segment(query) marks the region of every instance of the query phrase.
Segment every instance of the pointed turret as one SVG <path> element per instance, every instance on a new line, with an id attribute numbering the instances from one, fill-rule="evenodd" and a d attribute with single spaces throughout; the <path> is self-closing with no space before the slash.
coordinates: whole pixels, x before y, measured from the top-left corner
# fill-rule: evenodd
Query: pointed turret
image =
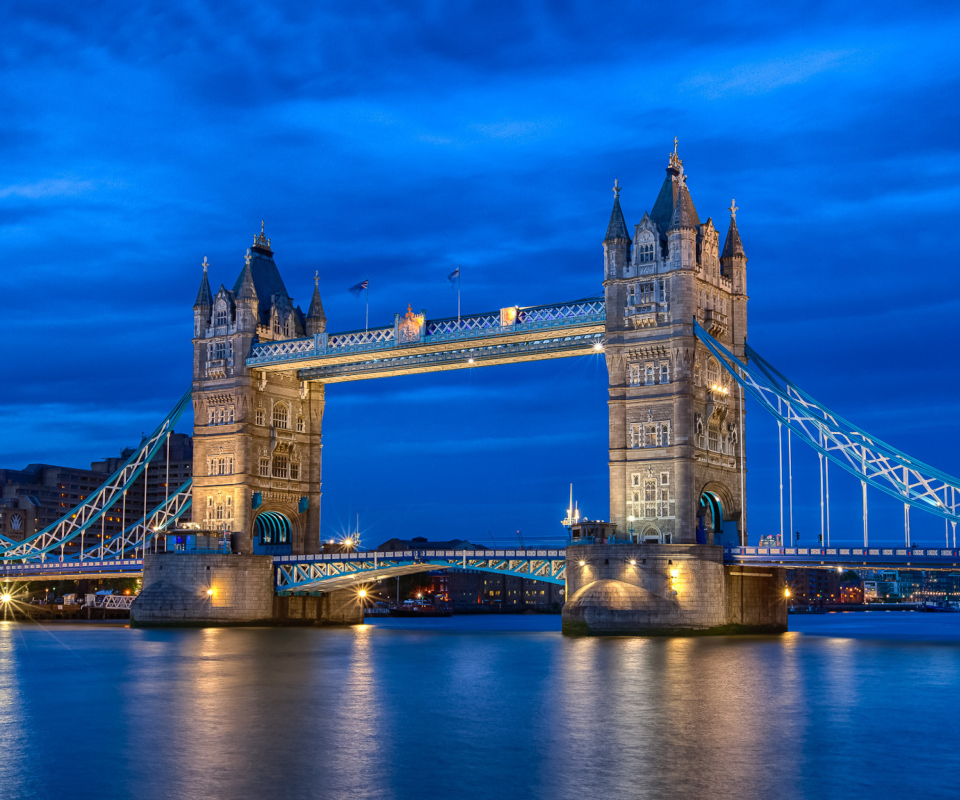
<path id="1" fill-rule="evenodd" d="M 206 255 L 202 263 L 203 273 L 201 282 L 194 308 L 196 310 L 212 308 L 213 300 L 208 277 L 208 263 Z"/>
<path id="2" fill-rule="evenodd" d="M 678 141 L 675 137 L 675 149 L 669 156 L 668 165 L 666 169 L 667 175 L 662 185 L 649 217 L 659 225 L 661 232 L 666 232 L 671 226 L 676 209 L 678 198 L 682 201 L 681 215 L 695 227 L 700 221 L 686 185 L 685 177 L 683 173 L 683 161 L 678 157 L 677 148 Z"/>
<path id="3" fill-rule="evenodd" d="M 736 222 L 736 216 L 737 208 L 733 199 L 730 208 L 731 218 L 720 260 L 722 274 L 732 279 L 734 294 L 746 294 L 746 266 L 747 260 Z"/>
<path id="4" fill-rule="evenodd" d="M 741 239 L 737 228 L 735 215 L 737 208 L 733 200 L 730 207 L 731 215 L 730 222 L 721 256 L 722 259 L 726 259 L 736 257 L 746 258 Z"/>
<path id="5" fill-rule="evenodd" d="M 681 228 L 695 230 L 699 224 L 699 220 L 686 185 L 685 177 L 681 174 L 678 179 L 678 189 L 676 193 L 674 206 L 667 231 Z"/>
<path id="6" fill-rule="evenodd" d="M 624 267 L 628 264 L 631 240 L 624 218 L 619 201 L 621 187 L 616 179 L 612 190 L 615 197 L 612 212 L 603 244 L 605 256 L 605 274 L 607 278 L 622 276 Z"/>
<path id="7" fill-rule="evenodd" d="M 245 258 L 245 265 L 233 289 L 237 308 L 237 329 L 253 333 L 257 331 L 259 321 L 259 300 L 253 275 L 251 263 L 253 258 L 252 251 L 248 249 Z"/>
<path id="8" fill-rule="evenodd" d="M 252 301 L 257 302 L 258 297 L 252 272 L 251 263 L 252 257 L 249 248 L 245 260 L 245 265 L 237 282 L 234 288 L 234 292 L 238 300 Z"/>
<path id="9" fill-rule="evenodd" d="M 619 201 L 619 193 L 620 189 L 618 180 L 615 180 L 614 189 L 615 198 L 612 211 L 604 240 L 605 243 L 621 240 L 631 240 L 628 231 Z"/>
<path id="10" fill-rule="evenodd" d="M 319 272 L 315 273 L 315 286 L 308 312 L 306 322 L 306 330 L 308 335 L 311 336 L 324 332 L 326 328 L 326 319 L 319 290 Z"/>

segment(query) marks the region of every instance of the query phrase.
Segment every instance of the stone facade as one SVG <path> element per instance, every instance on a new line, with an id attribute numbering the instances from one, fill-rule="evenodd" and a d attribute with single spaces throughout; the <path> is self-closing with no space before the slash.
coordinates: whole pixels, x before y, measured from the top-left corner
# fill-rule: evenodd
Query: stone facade
<path id="1" fill-rule="evenodd" d="M 668 163 L 667 175 L 651 211 L 629 233 L 621 210 L 619 184 L 614 184 L 615 203 L 603 245 L 606 310 L 605 348 L 609 379 L 610 520 L 632 540 L 666 543 L 735 543 L 744 537 L 743 423 L 740 394 L 734 381 L 698 341 L 693 331 L 694 318 L 739 357 L 746 337 L 746 261 L 735 220 L 734 204 L 722 253 L 712 219 L 701 224 L 688 189 L 681 161 L 674 150 Z"/>
<path id="2" fill-rule="evenodd" d="M 203 278 L 194 309 L 194 338 L 193 389 L 194 419 L 193 520 L 210 529 L 235 531 L 238 550 L 243 553 L 302 554 L 319 552 L 322 426 L 325 398 L 323 384 L 299 382 L 294 371 L 268 373 L 247 368 L 245 360 L 254 342 L 298 338 L 324 331 L 326 322 L 316 282 L 310 309 L 306 315 L 293 302 L 276 267 L 270 243 L 261 233 L 246 254 L 245 263 L 231 291 L 222 285 L 215 295 L 210 291 L 205 258 Z M 271 525 L 257 524 L 257 517 L 267 512 Z"/>
<path id="3" fill-rule="evenodd" d="M 363 608 L 354 590 L 341 590 L 325 593 L 321 596 L 277 596 L 274 591 L 273 556 L 254 555 L 187 553 L 147 554 L 144 564 L 143 588 L 131 607 L 131 624 L 138 627 L 195 626 L 363 624 Z"/>
<path id="4" fill-rule="evenodd" d="M 787 630 L 787 606 L 783 569 L 724 567 L 720 546 L 639 544 L 620 544 L 568 546 L 566 563 L 567 600 L 562 613 L 564 634 L 622 634 L 677 635 L 704 633 L 779 633 Z"/>

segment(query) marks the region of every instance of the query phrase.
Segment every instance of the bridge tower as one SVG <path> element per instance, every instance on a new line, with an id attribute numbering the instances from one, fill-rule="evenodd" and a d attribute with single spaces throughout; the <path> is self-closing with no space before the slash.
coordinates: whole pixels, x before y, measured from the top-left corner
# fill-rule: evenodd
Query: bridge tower
<path id="1" fill-rule="evenodd" d="M 607 313 L 605 343 L 609 380 L 609 456 L 611 520 L 635 542 L 658 542 L 662 544 L 734 544 L 744 537 L 744 496 L 743 421 L 740 395 L 735 383 L 693 335 L 693 318 L 740 357 L 747 332 L 746 258 L 736 224 L 734 203 L 722 252 L 719 247 L 719 233 L 711 219 L 700 222 L 674 142 L 662 186 L 650 212 L 645 212 L 630 236 L 621 208 L 619 182 L 615 182 L 613 210 L 604 240 L 604 282 Z"/>
<path id="2" fill-rule="evenodd" d="M 327 325 L 316 279 L 311 304 L 307 314 L 294 305 L 275 263 L 271 243 L 260 229 L 231 290 L 222 285 L 214 295 L 210 288 L 206 257 L 203 264 L 203 276 L 194 309 L 193 368 L 194 435 L 193 520 L 207 527 L 236 533 L 236 549 L 245 554 L 318 553 L 321 487 L 321 433 L 324 404 L 324 385 L 297 381 L 296 373 L 266 373 L 246 367 L 245 360 L 253 342 L 289 339 L 322 333 Z"/>

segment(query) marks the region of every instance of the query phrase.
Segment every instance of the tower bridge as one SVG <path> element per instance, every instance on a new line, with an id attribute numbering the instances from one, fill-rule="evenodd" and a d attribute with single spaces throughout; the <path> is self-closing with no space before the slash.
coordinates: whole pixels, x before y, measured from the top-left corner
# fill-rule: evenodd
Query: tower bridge
<path id="1" fill-rule="evenodd" d="M 497 571 L 566 584 L 565 631 L 784 630 L 783 565 L 957 567 L 958 480 L 877 439 L 820 404 L 747 344 L 747 260 L 732 201 L 723 241 L 712 219 L 700 220 L 675 146 L 656 199 L 629 231 L 622 209 L 618 180 L 603 245 L 602 293 L 575 300 L 430 319 L 424 309 L 396 314 L 391 325 L 329 333 L 317 276 L 307 312 L 292 302 L 262 225 L 231 288 L 212 289 L 207 260 L 194 304 L 193 387 L 110 480 L 56 524 L 22 541 L 0 539 L 0 577 L 108 573 L 144 569 L 141 620 L 163 620 L 164 603 L 185 604 L 201 619 L 227 620 L 247 594 L 237 573 L 268 575 L 274 600 L 317 594 L 330 596 L 325 609 L 289 605 L 281 614 L 347 619 L 347 602 L 334 602 L 349 586 L 402 572 L 455 568 Z M 566 549 L 475 553 L 321 554 L 322 434 L 327 384 L 584 355 L 603 356 L 608 370 L 610 528 L 601 541 L 574 540 Z M 819 455 L 822 464 L 833 462 L 862 483 L 864 502 L 863 548 L 830 548 L 806 549 L 750 546 L 746 510 L 744 400 L 748 396 Z M 194 477 L 119 535 L 88 545 L 85 539 L 149 465 L 190 401 L 194 411 Z M 903 501 L 907 536 L 903 549 L 869 547 L 867 529 L 867 486 Z M 194 564 L 183 554 L 158 553 L 167 531 L 188 517 L 197 528 L 231 534 L 233 554 L 198 554 Z M 909 539 L 910 508 L 941 516 L 947 526 L 946 549 L 918 550 Z M 231 590 L 185 599 L 215 579 Z M 174 581 L 177 591 L 156 588 Z M 761 570 L 735 571 L 747 563 Z"/>

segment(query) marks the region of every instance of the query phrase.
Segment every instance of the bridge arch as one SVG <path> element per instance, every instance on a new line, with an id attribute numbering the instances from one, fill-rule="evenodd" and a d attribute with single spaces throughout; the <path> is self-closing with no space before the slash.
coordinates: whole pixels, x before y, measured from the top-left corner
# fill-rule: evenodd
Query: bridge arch
<path id="1" fill-rule="evenodd" d="M 718 481 L 711 481 L 703 486 L 699 494 L 697 513 L 697 539 L 699 543 L 708 544 L 720 544 L 725 522 L 737 518 L 734 508 L 735 501 L 732 493 L 728 487 Z"/>
<path id="2" fill-rule="evenodd" d="M 254 551 L 271 554 L 282 552 L 289 553 L 294 537 L 294 524 L 286 514 L 275 510 L 263 510 L 254 518 Z"/>

